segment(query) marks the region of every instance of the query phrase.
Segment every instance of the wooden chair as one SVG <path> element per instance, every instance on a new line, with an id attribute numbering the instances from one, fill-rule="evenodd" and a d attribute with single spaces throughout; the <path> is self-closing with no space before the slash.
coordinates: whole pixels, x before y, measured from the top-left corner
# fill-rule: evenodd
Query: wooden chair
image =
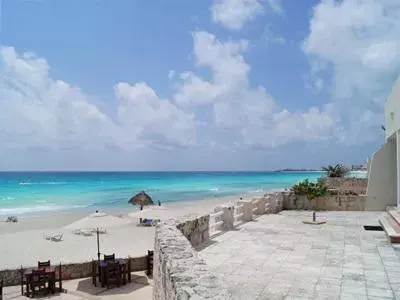
<path id="1" fill-rule="evenodd" d="M 36 270 L 32 270 L 32 279 L 30 283 L 30 289 L 32 296 L 33 297 L 34 297 L 39 293 L 43 292 L 43 291 L 47 293 L 46 294 L 50 291 L 46 288 L 46 280 L 47 282 L 46 274 L 44 269 L 40 269 Z"/>
<path id="2" fill-rule="evenodd" d="M 148 276 L 152 276 L 153 274 L 153 261 L 154 251 L 148 250 L 147 261 L 147 268 L 146 275 Z"/>
<path id="3" fill-rule="evenodd" d="M 111 254 L 113 255 L 104 255 L 104 261 L 106 262 L 111 261 L 115 261 L 115 254 Z"/>
<path id="4" fill-rule="evenodd" d="M 62 283 L 62 267 L 61 263 L 60 263 L 57 269 L 58 269 L 58 273 L 56 269 L 56 272 L 54 280 L 52 287 L 53 292 L 54 291 L 58 291 L 59 293 L 63 292 Z M 56 287 L 56 282 L 60 283 L 59 284 L 58 290 Z"/>
<path id="5" fill-rule="evenodd" d="M 109 289 L 111 284 L 115 284 L 118 288 L 121 284 L 121 280 L 122 276 L 121 267 L 119 263 L 119 262 L 112 261 L 108 261 L 106 265 L 105 272 L 105 284 L 107 288 L 108 289 Z"/>
<path id="6" fill-rule="evenodd" d="M 43 262 L 39 261 L 38 262 L 38 268 L 50 267 L 51 266 L 50 261 L 50 260 L 46 261 Z"/>

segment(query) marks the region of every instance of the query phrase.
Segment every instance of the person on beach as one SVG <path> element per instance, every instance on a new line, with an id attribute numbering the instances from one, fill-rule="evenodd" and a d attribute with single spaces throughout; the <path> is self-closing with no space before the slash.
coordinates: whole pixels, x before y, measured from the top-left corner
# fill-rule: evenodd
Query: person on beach
<path id="1" fill-rule="evenodd" d="M 158 206 L 161 206 L 161 203 L 158 199 Z"/>

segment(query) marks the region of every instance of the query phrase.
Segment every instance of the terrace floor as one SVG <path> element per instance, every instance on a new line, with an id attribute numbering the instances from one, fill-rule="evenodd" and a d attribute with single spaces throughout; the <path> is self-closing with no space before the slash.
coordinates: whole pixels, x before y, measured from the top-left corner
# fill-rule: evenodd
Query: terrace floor
<path id="1" fill-rule="evenodd" d="M 321 225 L 307 225 L 302 223 L 303 220 L 311 220 L 311 212 L 285 211 L 277 215 L 264 215 L 251 222 L 245 224 L 233 231 L 227 232 L 213 239 L 208 247 L 200 251 L 200 255 L 221 279 L 233 295 L 233 299 L 319 299 L 354 299 L 400 299 L 400 252 L 388 242 L 384 232 L 370 231 L 364 230 L 363 225 L 378 225 L 378 212 L 325 212 L 317 213 L 318 219 L 324 219 L 328 223 Z"/>
<path id="2" fill-rule="evenodd" d="M 87 278 L 65 281 L 63 283 L 63 288 L 68 292 L 53 295 L 38 299 L 83 300 L 89 299 L 92 300 L 109 300 L 113 299 L 118 300 L 130 299 L 151 300 L 153 289 L 152 280 L 148 280 L 147 276 L 142 272 L 132 273 L 132 282 L 122 286 L 109 289 L 99 287 L 95 287 L 92 285 L 91 278 Z M 21 295 L 20 286 L 14 286 L 10 287 L 6 287 L 3 291 L 4 295 L 3 300 L 13 299 L 30 299 Z"/>

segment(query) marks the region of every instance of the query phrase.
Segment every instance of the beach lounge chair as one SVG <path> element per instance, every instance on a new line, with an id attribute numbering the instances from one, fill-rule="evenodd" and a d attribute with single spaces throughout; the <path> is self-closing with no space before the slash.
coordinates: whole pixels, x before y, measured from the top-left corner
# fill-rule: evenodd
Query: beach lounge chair
<path id="1" fill-rule="evenodd" d="M 152 226 L 152 224 L 153 220 L 151 219 L 146 219 L 143 225 L 146 226 Z"/>
<path id="2" fill-rule="evenodd" d="M 47 240 L 49 240 L 57 242 L 62 241 L 63 237 L 63 233 L 50 233 L 48 234 L 47 234 L 43 237 Z"/>
<path id="3" fill-rule="evenodd" d="M 72 234 L 80 235 L 81 234 L 81 230 L 80 229 L 76 229 L 72 231 L 74 233 Z"/>
<path id="4" fill-rule="evenodd" d="M 93 229 L 91 228 L 87 229 L 80 229 L 80 234 L 85 236 L 89 236 L 93 235 Z"/>

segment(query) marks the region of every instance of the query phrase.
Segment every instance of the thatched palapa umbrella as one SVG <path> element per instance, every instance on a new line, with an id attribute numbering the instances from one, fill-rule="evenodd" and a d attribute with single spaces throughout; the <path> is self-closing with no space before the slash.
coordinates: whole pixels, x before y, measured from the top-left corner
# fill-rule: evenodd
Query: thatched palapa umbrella
<path id="1" fill-rule="evenodd" d="M 143 210 L 143 206 L 148 205 L 152 205 L 154 204 L 151 197 L 146 193 L 143 191 L 141 191 L 141 192 L 137 194 L 130 199 L 128 203 L 129 203 L 133 205 L 140 205 L 140 210 Z"/>

